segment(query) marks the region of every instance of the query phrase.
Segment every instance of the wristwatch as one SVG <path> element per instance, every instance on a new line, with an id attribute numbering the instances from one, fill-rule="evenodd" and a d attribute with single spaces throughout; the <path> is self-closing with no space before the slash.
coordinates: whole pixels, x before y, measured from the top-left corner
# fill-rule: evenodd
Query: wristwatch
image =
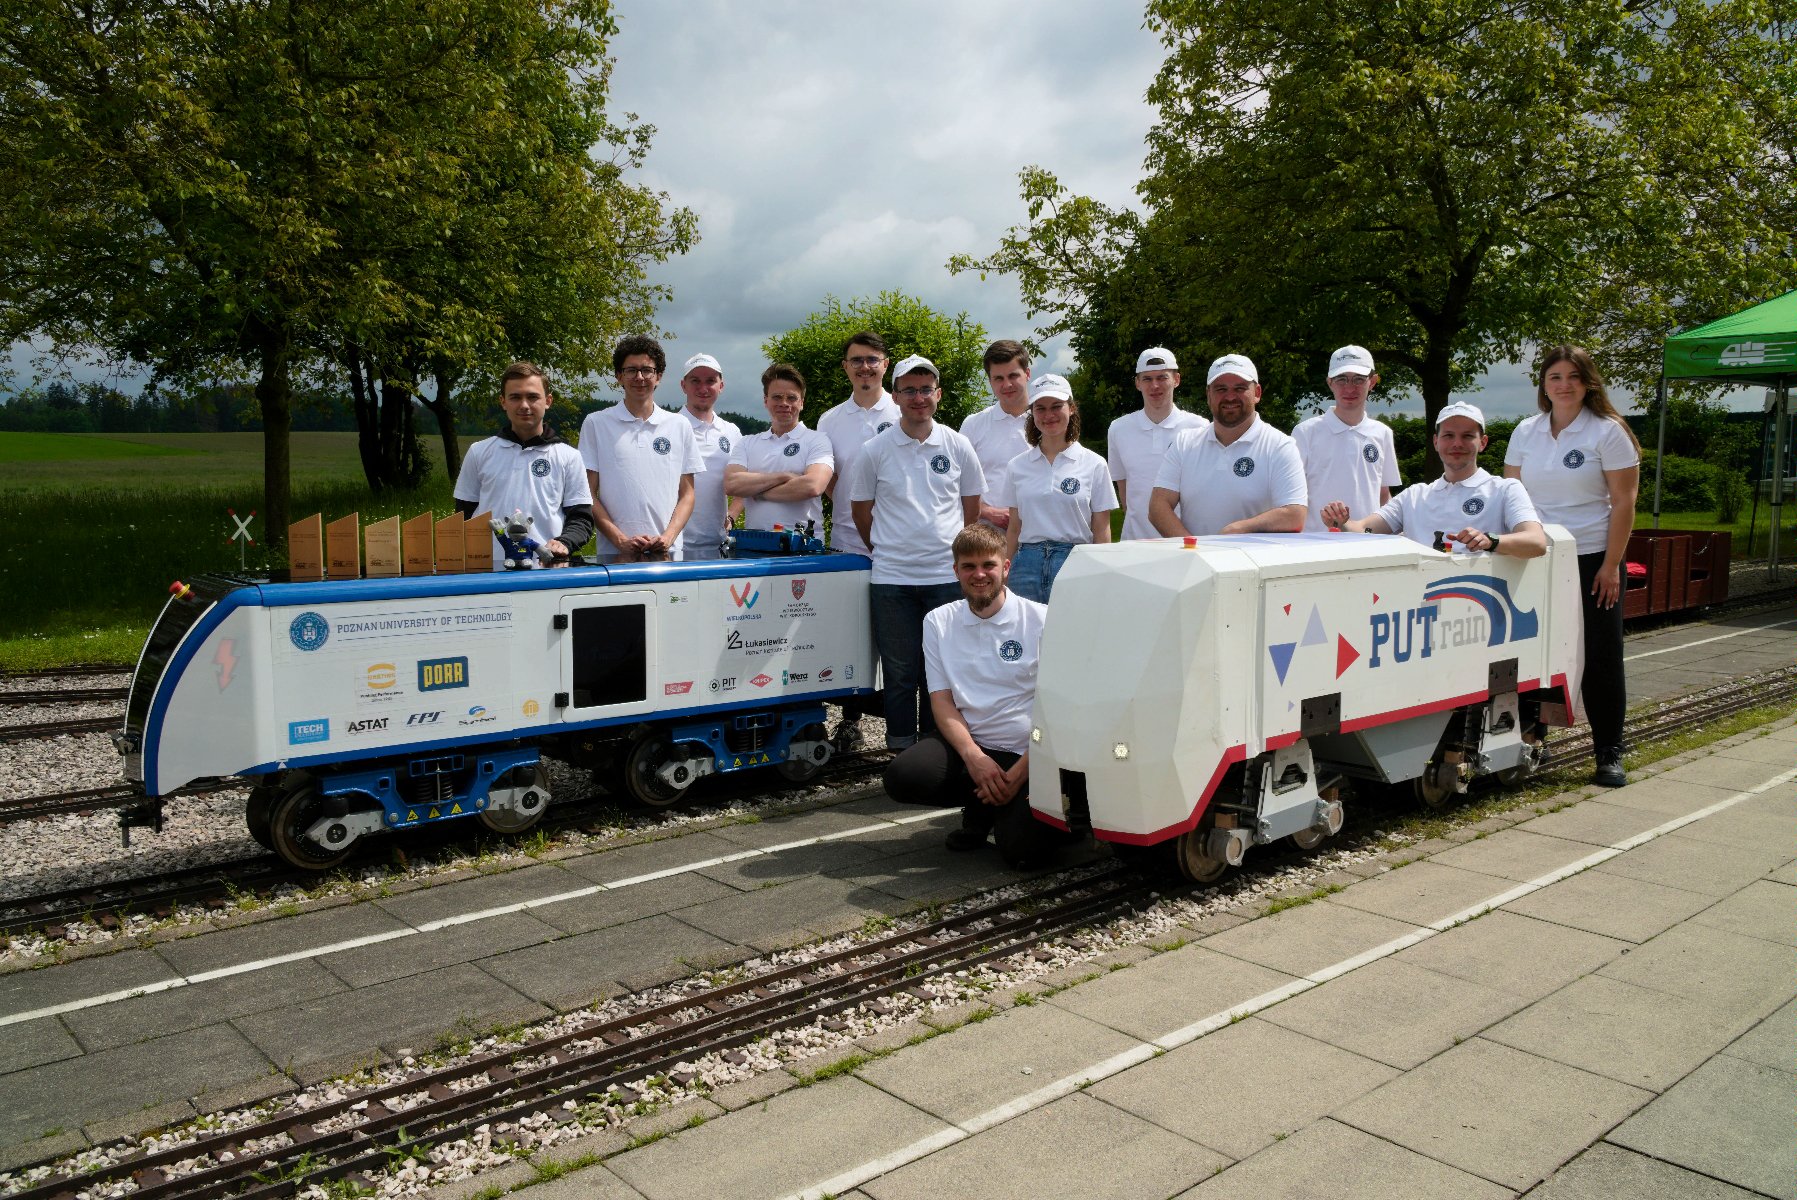
<path id="1" fill-rule="evenodd" d="M 1494 554 L 1498 553 L 1500 542 L 1500 536 L 1496 534 L 1489 534 L 1490 544 L 1489 551 Z"/>

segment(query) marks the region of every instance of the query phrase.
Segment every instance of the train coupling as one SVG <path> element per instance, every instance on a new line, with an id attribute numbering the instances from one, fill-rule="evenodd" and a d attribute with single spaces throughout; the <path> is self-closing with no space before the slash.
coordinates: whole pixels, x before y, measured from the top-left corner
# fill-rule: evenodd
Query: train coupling
<path id="1" fill-rule="evenodd" d="M 163 831 L 164 801 L 161 797 L 146 797 L 141 800 L 118 808 L 118 818 L 122 846 L 129 847 L 131 843 L 131 829 L 136 828 L 148 828 L 159 834 Z"/>

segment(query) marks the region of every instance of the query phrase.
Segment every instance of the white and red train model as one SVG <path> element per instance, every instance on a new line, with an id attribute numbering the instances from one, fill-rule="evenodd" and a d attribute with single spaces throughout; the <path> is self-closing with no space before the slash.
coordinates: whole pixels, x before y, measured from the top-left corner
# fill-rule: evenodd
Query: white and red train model
<path id="1" fill-rule="evenodd" d="M 877 679 L 865 556 L 821 552 L 814 539 L 747 531 L 727 560 L 308 583 L 202 576 L 169 601 L 142 651 L 117 744 L 148 808 L 196 781 L 238 775 L 256 780 L 246 811 L 251 836 L 292 864 L 323 870 L 340 862 L 363 836 L 465 817 L 504 833 L 532 828 L 550 801 L 540 755 L 620 766 L 625 790 L 647 805 L 675 804 L 700 777 L 765 766 L 804 780 L 830 758 L 823 702 L 874 694 Z M 1134 542 L 1077 548 L 1057 581 L 1045 632 L 1031 748 L 1031 800 L 1039 819 L 1129 847 L 1174 842 L 1180 867 L 1194 880 L 1214 879 L 1250 846 L 1288 836 L 1309 847 L 1339 830 L 1344 781 L 1415 782 L 1425 801 L 1443 803 L 1480 773 L 1526 771 L 1533 762 L 1522 695 L 1545 688 L 1540 720 L 1570 724 L 1580 656 L 1576 560 L 1570 537 L 1550 526 L 1550 553 L 1535 560 L 1437 552 L 1399 537 L 1293 534 Z"/>

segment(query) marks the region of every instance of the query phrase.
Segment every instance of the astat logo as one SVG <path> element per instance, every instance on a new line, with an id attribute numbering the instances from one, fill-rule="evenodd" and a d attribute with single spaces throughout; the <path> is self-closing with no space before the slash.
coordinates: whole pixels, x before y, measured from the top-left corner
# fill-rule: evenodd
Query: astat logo
<path id="1" fill-rule="evenodd" d="M 346 733 L 353 735 L 386 731 L 389 723 L 389 717 L 381 717 L 353 720 L 347 723 L 345 727 Z"/>
<path id="2" fill-rule="evenodd" d="M 759 592 L 751 582 L 745 582 L 739 591 L 736 585 L 729 585 L 728 589 L 736 608 L 747 610 L 752 609 L 759 598 Z"/>

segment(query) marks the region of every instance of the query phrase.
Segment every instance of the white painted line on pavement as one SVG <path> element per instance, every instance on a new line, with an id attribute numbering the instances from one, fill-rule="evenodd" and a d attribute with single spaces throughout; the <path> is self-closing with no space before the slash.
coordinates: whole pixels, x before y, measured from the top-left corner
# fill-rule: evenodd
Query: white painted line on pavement
<path id="1" fill-rule="evenodd" d="M 1741 629 L 1732 632 L 1668 647 L 1647 651 L 1625 656 L 1623 662 L 1628 662 L 1705 645 L 1752 633 L 1757 633 L 1797 625 L 1797 620 L 1787 620 L 1778 623 Z"/>
<path id="2" fill-rule="evenodd" d="M 975 1134 L 1035 1110 L 1084 1087 L 1120 1073 L 1165 1051 L 1174 1049 L 1338 977 L 1435 936 L 1505 904 L 1587 870 L 1624 853 L 1797 778 L 1797 768 L 1792 768 L 1748 789 L 1599 850 L 1572 863 L 1515 886 L 1423 927 L 1161 1036 L 1114 1055 L 883 1156 L 867 1161 L 784 1198 L 788 1200 L 816 1200 L 845 1193 L 879 1177 L 970 1138 Z"/>

